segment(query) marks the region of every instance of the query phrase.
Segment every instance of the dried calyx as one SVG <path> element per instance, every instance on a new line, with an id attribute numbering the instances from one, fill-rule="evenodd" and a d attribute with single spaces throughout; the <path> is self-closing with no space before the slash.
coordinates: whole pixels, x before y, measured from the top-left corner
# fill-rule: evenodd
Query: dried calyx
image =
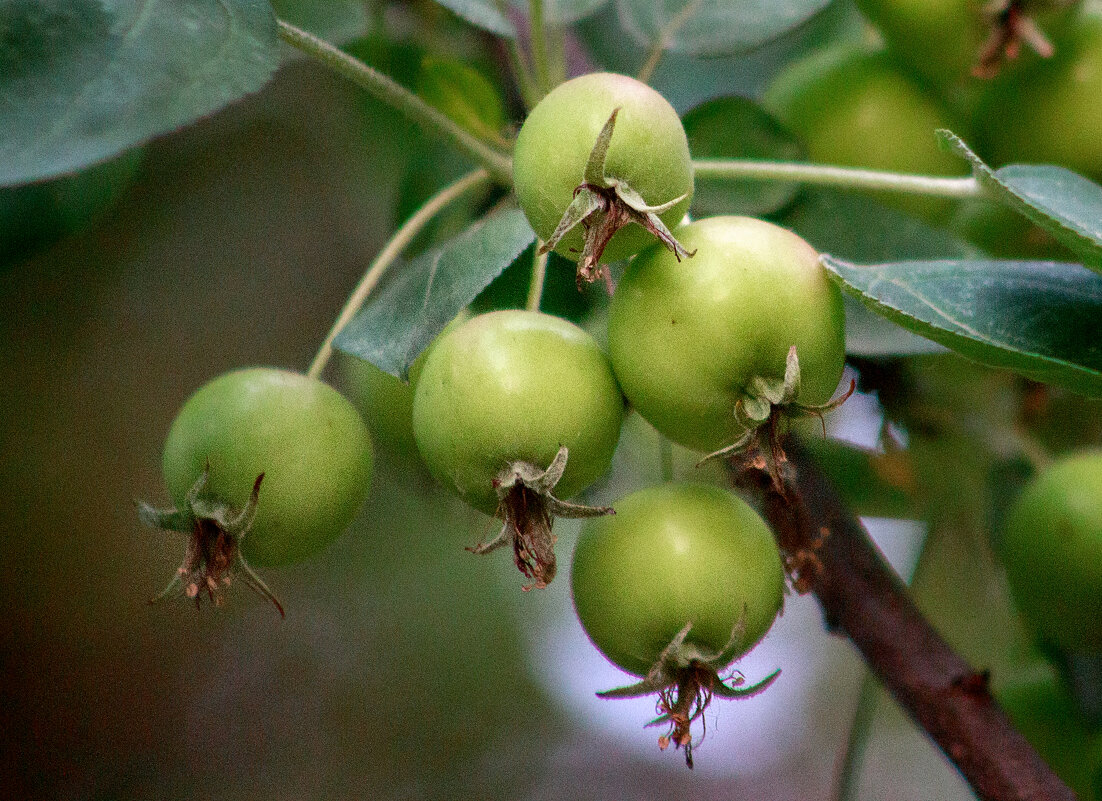
<path id="1" fill-rule="evenodd" d="M 556 567 L 552 526 L 555 517 L 583 518 L 614 514 L 611 507 L 593 507 L 565 502 L 555 497 L 553 493 L 565 470 L 569 451 L 564 445 L 545 469 L 524 461 L 515 461 L 499 473 L 493 483 L 499 499 L 497 517 L 504 522 L 500 533 L 492 540 L 467 549 L 474 553 L 485 554 L 506 545 L 512 546 L 516 567 L 532 582 L 522 589 L 543 588 L 554 578 Z"/>
<path id="2" fill-rule="evenodd" d="M 786 421 L 791 417 L 812 416 L 822 419 L 824 414 L 837 408 L 849 398 L 855 390 L 857 384 L 852 380 L 846 391 L 838 397 L 823 404 L 802 404 L 796 401 L 800 391 L 800 369 L 796 346 L 792 345 L 788 351 L 784 377 L 779 379 L 755 376 L 746 387 L 733 410 L 740 424 L 747 429 L 745 434 L 732 444 L 705 456 L 699 464 L 722 458 L 740 458 L 769 473 L 776 490 L 782 494 L 786 494 L 785 467 L 787 460 L 781 442 Z"/>
<path id="3" fill-rule="evenodd" d="M 642 196 L 624 180 L 605 174 L 606 160 L 619 108 L 612 113 L 599 134 L 586 164 L 582 183 L 575 189 L 573 199 L 548 241 L 541 246 L 540 252 L 545 253 L 556 247 L 563 238 L 580 224 L 585 232 L 583 249 L 578 260 L 577 281 L 578 289 L 603 277 L 611 292 L 611 276 L 607 269 L 599 263 L 606 246 L 619 229 L 632 223 L 642 226 L 674 253 L 678 259 L 695 255 L 684 248 L 669 231 L 658 215 L 670 209 L 686 198 L 685 194 L 658 205 L 648 205 Z"/>
<path id="4" fill-rule="evenodd" d="M 1024 43 L 1043 58 L 1049 58 L 1055 54 L 1055 48 L 1029 12 L 1028 3 L 1023 0 L 996 0 L 986 5 L 983 10 L 989 24 L 990 32 L 982 46 L 972 70 L 972 76 L 983 79 L 991 79 L 998 75 L 1004 62 L 1018 59 Z"/>
<path id="5" fill-rule="evenodd" d="M 704 713 L 714 697 L 733 699 L 752 697 L 767 689 L 781 673 L 778 669 L 756 684 L 746 685 L 744 677 L 736 670 L 722 677 L 720 671 L 726 668 L 730 660 L 725 656 L 743 637 L 745 630 L 745 609 L 732 630 L 729 642 L 718 652 L 713 652 L 686 641 L 693 624 L 688 622 L 663 650 L 644 678 L 635 684 L 598 693 L 601 698 L 629 698 L 657 694 L 658 717 L 645 725 L 666 727 L 666 731 L 659 739 L 659 746 L 663 751 L 672 743 L 676 748 L 684 749 L 687 767 L 693 768 L 693 740 L 690 726 L 699 719 L 704 729 Z"/>
<path id="6" fill-rule="evenodd" d="M 179 594 L 195 600 L 197 607 L 204 592 L 218 607 L 224 603 L 223 590 L 230 585 L 233 577 L 239 577 L 244 583 L 273 604 L 283 618 L 284 610 L 277 598 L 247 563 L 241 551 L 241 544 L 254 522 L 259 502 L 259 494 L 264 474 L 257 475 L 247 503 L 240 509 L 203 493 L 209 478 L 209 464 L 188 492 L 182 509 L 157 509 L 143 502 L 137 502 L 139 518 L 147 526 L 161 530 L 182 532 L 189 536 L 184 560 L 165 589 L 149 601 L 153 603 Z"/>

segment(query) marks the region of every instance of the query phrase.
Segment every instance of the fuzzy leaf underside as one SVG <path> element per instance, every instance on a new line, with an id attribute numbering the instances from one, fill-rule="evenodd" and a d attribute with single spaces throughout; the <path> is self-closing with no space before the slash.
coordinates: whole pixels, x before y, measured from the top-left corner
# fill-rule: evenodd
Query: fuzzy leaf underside
<path id="1" fill-rule="evenodd" d="M 535 235 L 521 210 L 513 208 L 484 217 L 458 236 L 390 272 L 394 279 L 388 282 L 334 340 L 337 348 L 374 364 L 385 371 L 404 380 L 412 363 L 446 325 L 527 248 L 535 241 Z"/>

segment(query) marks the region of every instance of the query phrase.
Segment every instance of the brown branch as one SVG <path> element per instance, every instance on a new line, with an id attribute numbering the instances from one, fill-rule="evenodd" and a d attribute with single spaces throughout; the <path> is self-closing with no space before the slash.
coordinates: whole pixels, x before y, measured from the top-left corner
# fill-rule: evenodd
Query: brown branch
<path id="1" fill-rule="evenodd" d="M 788 501 L 776 492 L 768 475 L 758 470 L 733 472 L 736 484 L 753 487 L 765 499 L 764 511 L 788 556 L 797 555 L 802 577 L 818 598 L 831 631 L 849 637 L 878 678 L 954 764 L 979 797 L 989 801 L 1074 801 L 1074 795 L 1052 772 L 1010 722 L 989 693 L 986 673 L 976 671 L 950 647 L 921 615 L 898 576 L 887 565 L 857 518 L 849 511 L 806 452 L 794 443 L 788 447 L 792 476 Z"/>

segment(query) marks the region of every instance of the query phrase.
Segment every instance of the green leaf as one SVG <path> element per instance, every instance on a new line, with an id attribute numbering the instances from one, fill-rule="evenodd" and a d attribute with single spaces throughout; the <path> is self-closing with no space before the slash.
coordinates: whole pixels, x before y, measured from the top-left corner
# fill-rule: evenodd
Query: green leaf
<path id="1" fill-rule="evenodd" d="M 1049 262 L 987 261 L 917 261 L 858 266 L 824 254 L 821 261 L 843 288 L 888 319 L 982 364 L 1013 370 L 1034 380 L 1059 385 L 1086 395 L 1102 396 L 1102 276 L 1076 264 Z"/>
<path id="2" fill-rule="evenodd" d="M 4 0 L 0 22 L 0 185 L 16 184 L 60 175 L 106 159 L 134 145 L 194 121 L 265 85 L 278 63 L 276 19 L 267 0 L 118 0 L 109 4 L 98 0 Z"/>
<path id="3" fill-rule="evenodd" d="M 277 17 L 329 41 L 339 44 L 364 35 L 371 26 L 366 5 L 362 0 L 270 0 Z"/>
<path id="4" fill-rule="evenodd" d="M 516 38 L 517 32 L 515 27 L 511 20 L 500 11 L 496 3 L 492 0 L 435 0 L 441 5 L 447 8 L 474 26 L 506 38 Z"/>
<path id="5" fill-rule="evenodd" d="M 634 39 L 647 46 L 664 40 L 666 50 L 698 56 L 718 56 L 749 51 L 798 26 L 826 6 L 830 0 L 617 0 L 616 5 L 622 25 Z"/>
<path id="6" fill-rule="evenodd" d="M 957 136 L 943 129 L 938 134 L 946 145 L 971 163 L 975 176 L 992 196 L 1048 231 L 1059 241 L 1076 253 L 1091 268 L 1102 272 L 1102 187 L 1071 171 L 1058 166 L 1014 164 L 993 171 Z"/>
<path id="7" fill-rule="evenodd" d="M 502 132 L 506 124 L 506 113 L 503 99 L 499 90 L 483 73 L 461 61 L 430 56 L 425 58 L 418 78 L 417 93 L 430 104 L 447 115 L 461 126 L 484 139 L 495 140 L 503 144 Z"/>
<path id="8" fill-rule="evenodd" d="M 383 370 L 404 380 L 412 363 L 437 334 L 495 278 L 535 241 L 535 235 L 520 209 L 510 209 L 484 218 L 452 240 L 421 255 L 410 263 L 393 267 L 394 277 L 349 324 L 334 341 L 337 348 L 374 364 Z"/>
<path id="9" fill-rule="evenodd" d="M 751 97 L 759 97 L 779 70 L 795 59 L 820 48 L 827 41 L 862 41 L 867 32 L 867 24 L 850 2 L 834 2 L 806 22 L 749 53 L 705 59 L 694 58 L 688 54 L 665 52 L 649 82 L 681 113 L 712 98 L 735 94 Z M 640 43 L 630 36 L 625 35 L 615 6 L 608 6 L 592 17 L 581 21 L 574 30 L 588 53 L 600 53 L 599 65 L 606 70 L 630 75 L 636 73 L 647 57 L 651 42 Z"/>
<path id="10" fill-rule="evenodd" d="M 741 158 L 786 161 L 802 161 L 806 155 L 794 136 L 756 103 L 748 98 L 730 96 L 708 101 L 684 114 L 683 122 L 693 158 Z M 709 180 L 697 177 L 692 205 L 694 218 L 719 214 L 739 214 L 758 216 L 773 213 L 788 205 L 800 190 L 797 182 Z"/>

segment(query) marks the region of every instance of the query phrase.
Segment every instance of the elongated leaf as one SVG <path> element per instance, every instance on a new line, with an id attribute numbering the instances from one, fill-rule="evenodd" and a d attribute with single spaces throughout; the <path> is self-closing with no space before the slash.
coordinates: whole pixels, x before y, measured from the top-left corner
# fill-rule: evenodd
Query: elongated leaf
<path id="1" fill-rule="evenodd" d="M 393 267 L 397 275 L 345 328 L 335 340 L 336 347 L 374 364 L 386 372 L 404 379 L 413 361 L 442 329 L 535 240 L 535 235 L 521 210 L 511 209 L 482 219 L 462 234 L 407 264 Z"/>
<path id="2" fill-rule="evenodd" d="M 861 267 L 826 255 L 821 260 L 842 288 L 888 319 L 980 363 L 1010 369 L 1038 381 L 1060 385 L 1087 395 L 1102 396 L 1102 276 L 1076 264 L 1053 262 L 982 261 L 898 262 Z"/>
<path id="3" fill-rule="evenodd" d="M 1014 164 L 993 171 L 956 135 L 944 130 L 938 133 L 947 145 L 971 163 L 975 176 L 995 198 L 1039 225 L 1082 258 L 1087 266 L 1102 272 L 1102 187 L 1071 171 L 1058 166 Z"/>
<path id="4" fill-rule="evenodd" d="M 745 97 L 730 96 L 711 100 L 684 114 L 683 121 L 693 158 L 742 158 L 787 161 L 803 160 L 805 155 L 795 136 L 756 103 Z M 697 177 L 692 204 L 693 216 L 707 216 L 717 214 L 741 214 L 756 216 L 773 213 L 790 204 L 800 187 L 796 182 L 709 180 Z"/>
<path id="5" fill-rule="evenodd" d="M 267 0 L 119 0 L 107 4 L 99 0 L 4 0 L 0 5 L 0 185 L 16 184 L 64 174 L 111 157 L 140 142 L 193 121 L 265 85 L 278 63 L 276 20 Z"/>
<path id="6" fill-rule="evenodd" d="M 799 25 L 826 6 L 830 0 L 617 0 L 617 8 L 622 26 L 645 47 L 661 41 L 667 50 L 698 56 L 719 56 L 749 51 Z"/>
<path id="7" fill-rule="evenodd" d="M 435 0 L 441 5 L 447 8 L 476 27 L 507 38 L 515 38 L 517 34 L 516 28 L 510 19 L 502 14 L 494 0 Z"/>

